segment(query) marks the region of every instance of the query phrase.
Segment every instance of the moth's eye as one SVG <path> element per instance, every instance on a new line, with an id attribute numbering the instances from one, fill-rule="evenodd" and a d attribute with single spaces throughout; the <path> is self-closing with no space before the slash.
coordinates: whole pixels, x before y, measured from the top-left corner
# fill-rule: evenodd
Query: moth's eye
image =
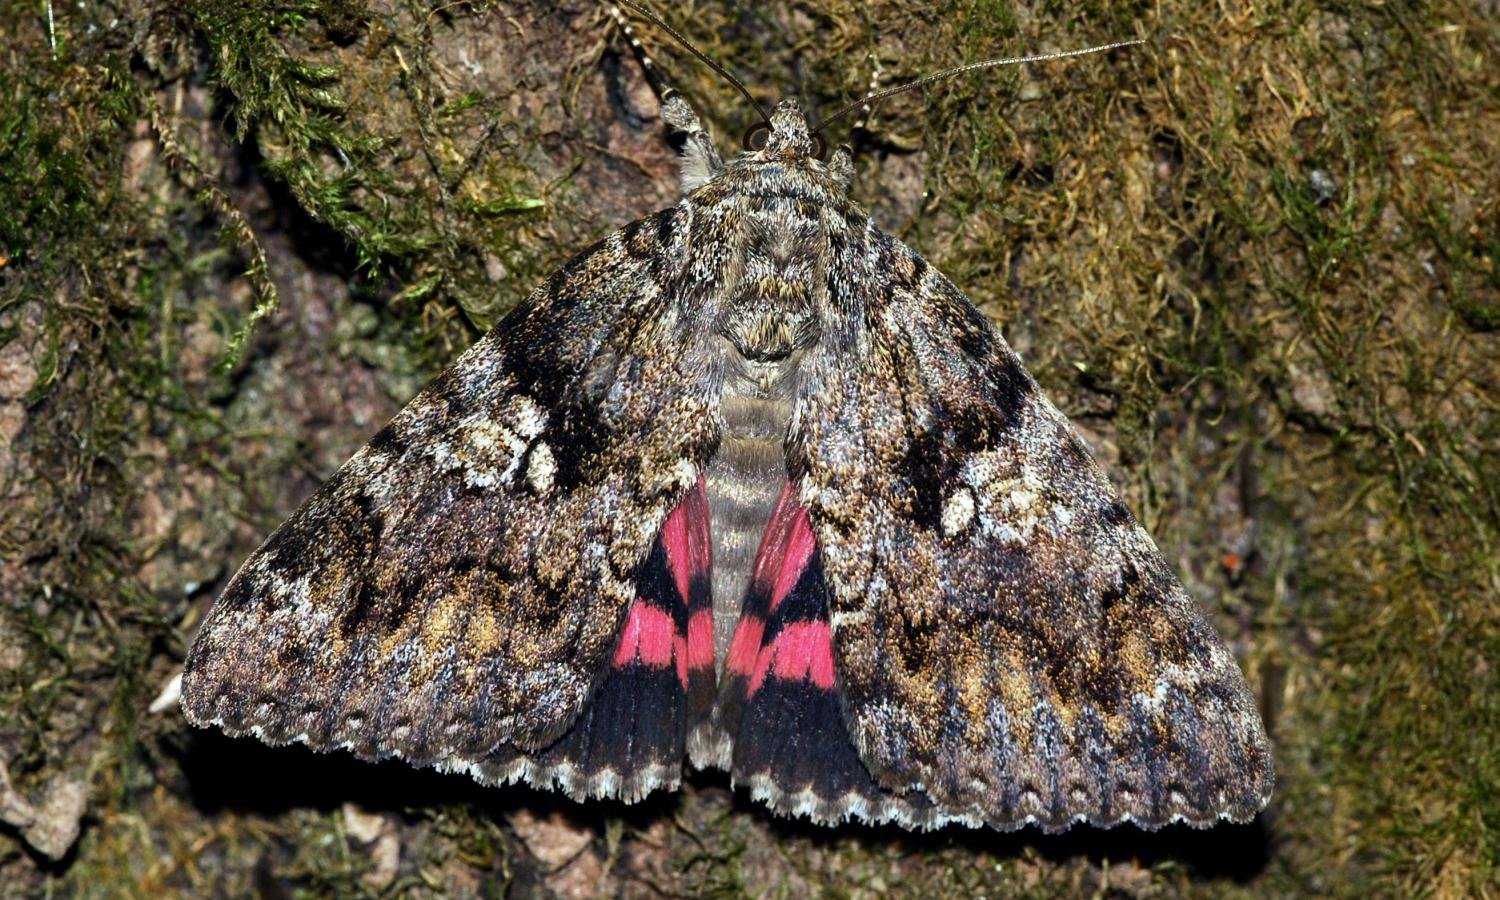
<path id="1" fill-rule="evenodd" d="M 753 152 L 763 150 L 767 145 L 771 131 L 770 127 L 767 123 L 761 122 L 752 126 L 746 131 L 742 142 L 744 149 Z"/>
<path id="2" fill-rule="evenodd" d="M 826 159 L 827 148 L 827 144 L 821 134 L 813 134 L 813 140 L 814 144 L 813 151 L 813 156 L 820 161 Z"/>

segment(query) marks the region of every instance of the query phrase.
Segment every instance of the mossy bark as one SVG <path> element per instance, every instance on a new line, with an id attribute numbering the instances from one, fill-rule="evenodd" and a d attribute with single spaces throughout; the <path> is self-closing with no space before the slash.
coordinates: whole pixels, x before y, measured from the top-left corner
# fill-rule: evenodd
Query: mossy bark
<path id="1" fill-rule="evenodd" d="M 148 714 L 213 594 L 259 540 L 483 328 L 591 239 L 675 199 L 675 167 L 646 84 L 602 7 L 588 2 L 431 5 L 333 0 L 0 5 L 0 622 L 0 757 L 18 798 L 39 809 L 70 784 L 87 788 L 78 842 L 53 860 L 18 827 L 0 827 L 0 883 L 20 893 L 872 894 L 1478 894 L 1500 879 L 1500 216 L 1500 25 L 1478 5 L 959 4 L 940 8 L 830 0 L 657 8 L 768 101 L 788 93 L 825 112 L 863 91 L 874 68 L 885 85 L 976 58 L 1145 37 L 1132 51 L 960 78 L 882 105 L 862 141 L 854 194 L 980 302 L 1083 431 L 1244 664 L 1275 740 L 1280 782 L 1272 808 L 1253 826 L 1066 834 L 828 830 L 770 819 L 712 773 L 636 807 L 570 804 L 545 795 L 192 732 L 176 713 Z M 640 34 L 729 146 L 750 119 L 741 99 L 644 24 Z"/>

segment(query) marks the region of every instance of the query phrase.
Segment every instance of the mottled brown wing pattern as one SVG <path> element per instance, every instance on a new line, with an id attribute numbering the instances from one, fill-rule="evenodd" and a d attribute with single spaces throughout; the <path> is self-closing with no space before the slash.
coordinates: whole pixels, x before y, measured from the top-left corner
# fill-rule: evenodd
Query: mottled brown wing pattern
<path id="1" fill-rule="evenodd" d="M 186 663 L 183 699 L 190 720 L 278 743 L 300 740 L 319 750 L 345 746 L 366 759 L 397 755 L 415 763 L 470 770 L 490 781 L 516 777 L 517 765 L 485 772 L 484 760 L 508 760 L 546 746 L 572 724 L 609 665 L 639 571 L 668 514 L 691 486 L 719 439 L 713 385 L 681 297 L 695 293 L 687 267 L 689 210 L 681 206 L 640 220 L 577 257 L 426 389 L 264 543 L 235 576 L 209 615 Z"/>
<path id="2" fill-rule="evenodd" d="M 1128 820 L 1151 828 L 1176 820 L 1198 825 L 1251 818 L 1268 799 L 1273 777 L 1266 736 L 1236 662 L 1094 462 L 1089 451 L 983 316 L 950 282 L 907 247 L 872 227 L 844 250 L 840 278 L 830 279 L 823 339 L 809 358 L 789 446 L 791 468 L 814 526 L 826 571 L 837 676 L 847 723 L 860 756 L 884 788 L 898 794 L 919 790 L 937 806 L 935 818 L 1011 828 L 1034 822 L 1054 831 L 1079 820 L 1105 826 Z"/>

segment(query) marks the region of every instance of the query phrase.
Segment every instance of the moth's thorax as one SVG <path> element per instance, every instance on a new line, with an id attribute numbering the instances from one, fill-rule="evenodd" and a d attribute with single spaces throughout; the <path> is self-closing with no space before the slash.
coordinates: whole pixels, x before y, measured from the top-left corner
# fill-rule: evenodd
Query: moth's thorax
<path id="1" fill-rule="evenodd" d="M 724 427 L 719 449 L 708 467 L 707 484 L 714 544 L 714 614 L 717 658 L 723 661 L 751 575 L 756 549 L 786 477 L 784 440 L 792 410 L 798 369 L 807 349 L 818 341 L 816 311 L 827 267 L 827 239 L 820 209 L 794 196 L 760 196 L 746 203 L 736 241 L 734 260 L 714 343 L 723 374 L 720 402 Z"/>
<path id="2" fill-rule="evenodd" d="M 750 209 L 744 217 L 732 275 L 718 332 L 732 344 L 738 358 L 777 367 L 795 351 L 815 341 L 814 298 L 820 275 L 826 268 L 823 223 L 792 198 L 768 198 Z"/>

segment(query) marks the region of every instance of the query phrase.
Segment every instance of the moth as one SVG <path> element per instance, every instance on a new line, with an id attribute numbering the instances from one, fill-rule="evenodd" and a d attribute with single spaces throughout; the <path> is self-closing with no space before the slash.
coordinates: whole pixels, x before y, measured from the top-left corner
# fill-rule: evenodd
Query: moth
<path id="1" fill-rule="evenodd" d="M 682 199 L 580 252 L 425 389 L 263 543 L 223 590 L 186 659 L 182 701 L 189 720 L 233 734 L 466 773 L 484 784 L 525 783 L 629 802 L 679 784 L 685 766 L 722 769 L 779 815 L 931 828 L 950 823 L 1006 829 L 1248 821 L 1268 802 L 1274 776 L 1267 737 L 1240 668 L 1076 434 L 987 319 L 946 276 L 876 224 L 848 195 L 853 166 L 847 147 L 830 154 L 794 100 L 780 102 L 731 158 L 722 157 L 683 96 L 665 90 L 661 117 L 681 138 Z"/>

